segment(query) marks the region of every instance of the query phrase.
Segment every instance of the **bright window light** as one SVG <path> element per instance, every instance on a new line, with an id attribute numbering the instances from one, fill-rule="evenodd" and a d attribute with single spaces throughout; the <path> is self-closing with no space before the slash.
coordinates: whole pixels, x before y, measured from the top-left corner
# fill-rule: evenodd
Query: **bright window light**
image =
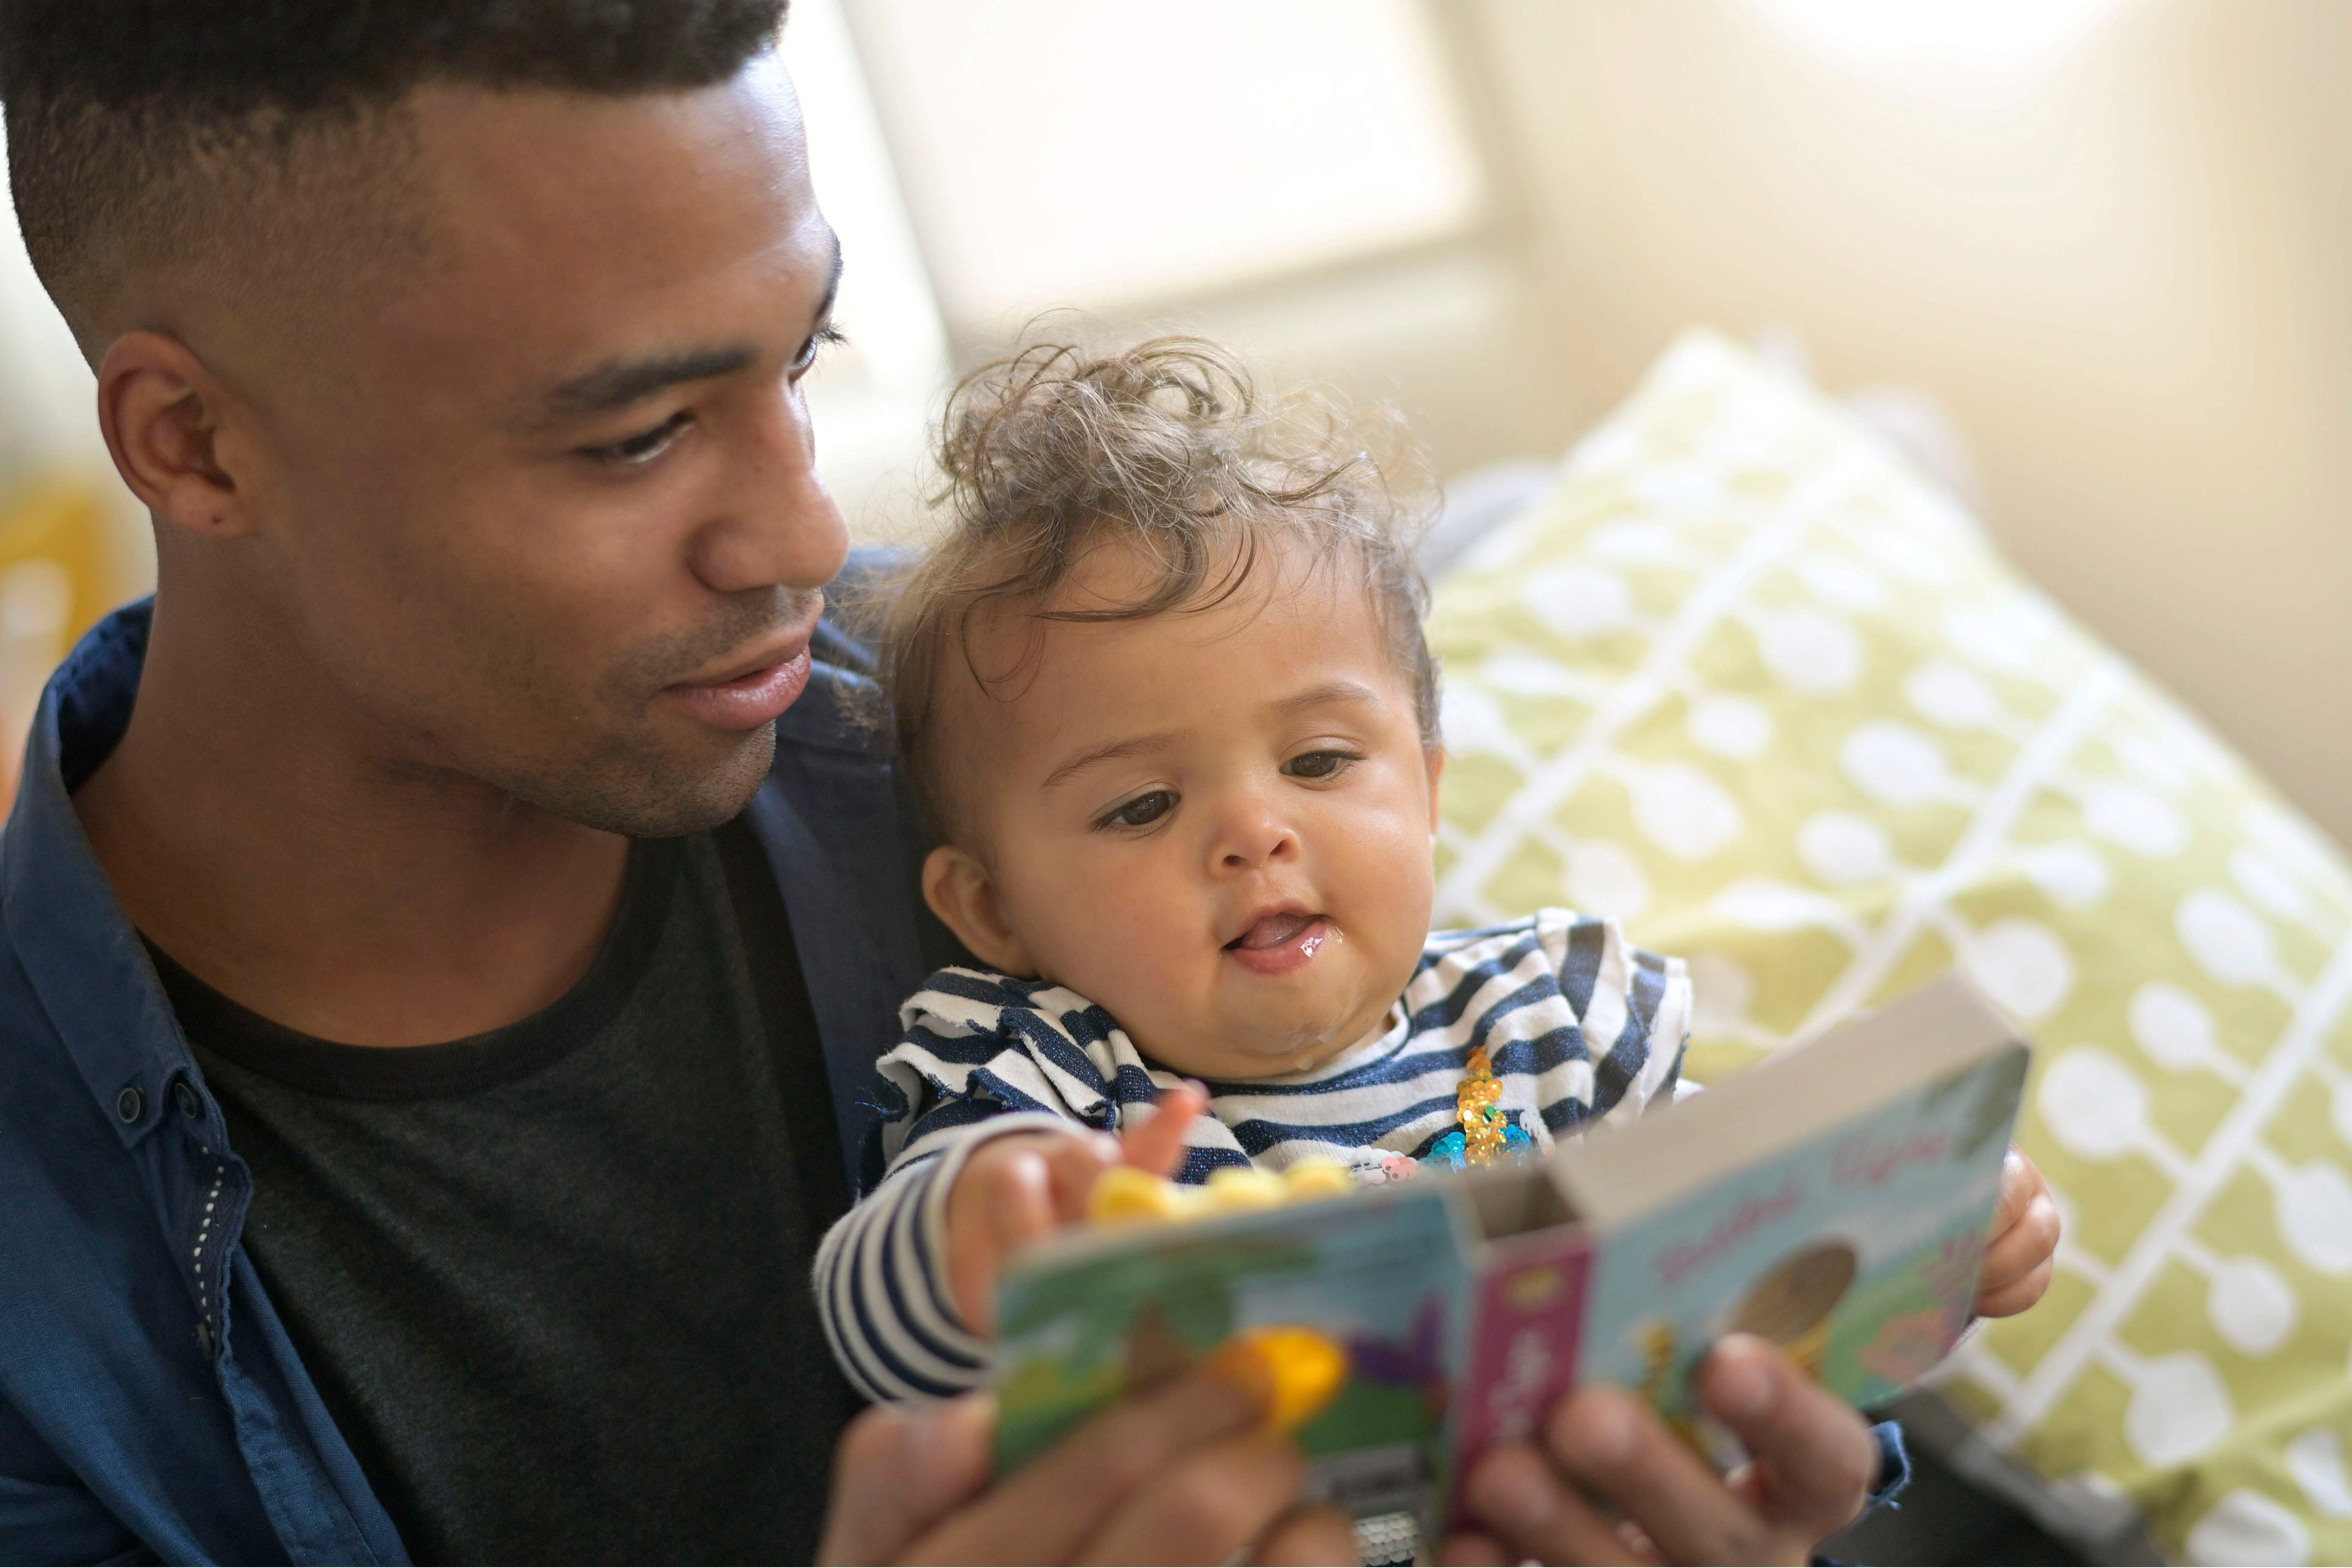
<path id="1" fill-rule="evenodd" d="M 1120 305 L 1277 274 L 1458 232 L 1476 216 L 1481 198 L 1477 161 L 1451 94 L 1437 40 L 1418 0 L 1189 0 L 1181 5 L 1087 0 L 861 0 L 850 11 L 942 303 L 952 323 L 992 330 L 1045 306 Z"/>
<path id="2" fill-rule="evenodd" d="M 910 479 L 922 456 L 928 405 L 948 381 L 946 336 L 839 0 L 793 0 L 781 51 L 801 101 L 817 195 L 843 246 L 845 270 L 835 317 L 848 341 L 826 353 L 809 381 L 808 395 L 815 429 L 818 468 L 862 532 L 887 531 L 909 510 Z"/>
<path id="3" fill-rule="evenodd" d="M 2121 6 L 2125 0 L 1750 0 L 1756 8 L 1787 35 L 1829 61 L 1864 75 L 1906 77 L 1929 74 L 1982 79 L 2012 76 L 2055 63 Z"/>

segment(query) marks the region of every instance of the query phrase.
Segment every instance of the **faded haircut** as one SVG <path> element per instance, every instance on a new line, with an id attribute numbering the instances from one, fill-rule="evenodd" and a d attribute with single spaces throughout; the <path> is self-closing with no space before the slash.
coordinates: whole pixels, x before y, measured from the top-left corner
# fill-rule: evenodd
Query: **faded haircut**
<path id="1" fill-rule="evenodd" d="M 1108 623 L 1214 609 L 1294 551 L 1314 569 L 1344 571 L 1360 587 L 1413 701 L 1423 745 L 1439 746 L 1438 670 L 1422 630 L 1428 593 L 1412 552 L 1429 510 L 1419 460 L 1392 414 L 1353 415 L 1332 399 L 1307 392 L 1265 399 L 1232 353 L 1202 339 L 1167 336 L 1108 354 L 1045 342 L 972 372 L 951 395 L 940 426 L 937 458 L 945 477 L 946 531 L 886 593 L 878 616 L 884 680 L 902 764 L 930 831 L 950 839 L 959 825 L 940 749 L 943 677 L 959 660 L 982 691 L 1001 698 L 1021 670 L 981 670 L 971 649 L 975 618 L 1009 614 L 1038 622 Z M 1148 590 L 1125 601 L 1076 605 L 1055 600 L 1087 551 L 1106 542 L 1124 546 L 1150 566 Z"/>
<path id="2" fill-rule="evenodd" d="M 0 100 L 5 100 L 9 175 L 19 224 L 36 271 L 89 356 L 102 353 L 110 310 L 143 268 L 204 272 L 221 286 L 277 289 L 332 282 L 327 275 L 413 239 L 394 208 L 406 139 L 395 110 L 405 94 L 427 81 L 620 95 L 698 88 L 729 79 L 775 38 L 787 0 L 0 0 Z"/>

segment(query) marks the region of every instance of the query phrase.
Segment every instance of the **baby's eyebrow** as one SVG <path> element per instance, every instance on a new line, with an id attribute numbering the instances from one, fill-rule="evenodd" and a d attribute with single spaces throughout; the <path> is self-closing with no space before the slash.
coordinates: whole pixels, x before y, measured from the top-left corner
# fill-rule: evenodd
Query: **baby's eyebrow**
<path id="1" fill-rule="evenodd" d="M 1107 762 L 1125 759 L 1171 744 L 1178 738 L 1172 731 L 1164 731 L 1118 740 L 1080 753 L 1060 763 L 1043 780 L 1040 790 L 1050 790 L 1087 769 Z M 1361 682 L 1342 678 L 1326 681 L 1272 703 L 1276 711 L 1286 714 L 1312 708 L 1339 704 L 1378 707 L 1382 702 L 1378 690 Z"/>
<path id="2" fill-rule="evenodd" d="M 1046 776 L 1040 787 L 1049 791 L 1082 771 L 1103 763 L 1123 759 L 1166 745 L 1176 738 L 1170 731 L 1126 738 L 1083 752 L 1062 763 Z"/>
<path id="3" fill-rule="evenodd" d="M 1276 710 L 1286 713 L 1311 708 L 1337 704 L 1348 704 L 1378 707 L 1382 702 L 1379 692 L 1372 688 L 1358 681 L 1342 678 L 1327 681 L 1288 697 L 1281 699 L 1273 705 Z"/>

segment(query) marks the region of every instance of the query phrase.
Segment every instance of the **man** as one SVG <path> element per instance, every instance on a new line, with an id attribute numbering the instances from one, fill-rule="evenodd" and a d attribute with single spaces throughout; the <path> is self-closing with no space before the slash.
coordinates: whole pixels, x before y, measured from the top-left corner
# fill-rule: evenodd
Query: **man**
<path id="1" fill-rule="evenodd" d="M 782 0 L 9 1 L 0 11 L 0 71 L 17 211 L 37 269 L 98 374 L 98 414 L 120 473 L 154 518 L 159 592 L 96 628 L 49 685 L 0 860 L 0 1558 L 353 1561 L 802 1559 L 819 1548 L 831 1451 L 853 1408 L 816 1330 L 805 1269 L 856 1177 L 867 1063 L 944 939 L 922 917 L 889 765 L 854 719 L 866 652 L 819 612 L 846 552 L 842 520 L 814 477 L 801 379 L 824 346 L 840 254 L 810 191 L 796 105 L 771 49 Z M 843 1444 L 826 1552 L 846 1559 L 1331 1559 L 1348 1549 L 1339 1521 L 1298 1505 L 1297 1457 L 1260 1434 L 1253 1391 L 1201 1378 L 1114 1413 L 1030 1472 L 989 1488 L 985 1404 L 866 1417 Z M 1596 1394 L 1557 1414 L 1549 1444 L 1500 1454 L 1471 1484 L 1490 1533 L 1454 1542 L 1457 1554 L 1788 1556 L 1851 1517 L 1879 1462 L 1859 1423 L 1751 1346 L 1711 1369 L 1717 1405 L 1765 1459 L 1727 1487 L 1620 1399 Z M 1633 1521 L 1606 1524 L 1571 1477 Z"/>

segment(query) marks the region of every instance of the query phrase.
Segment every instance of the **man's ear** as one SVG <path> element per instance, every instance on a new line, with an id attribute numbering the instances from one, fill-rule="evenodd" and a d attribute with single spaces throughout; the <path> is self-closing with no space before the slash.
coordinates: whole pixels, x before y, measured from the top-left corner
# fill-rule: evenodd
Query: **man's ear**
<path id="1" fill-rule="evenodd" d="M 228 390 L 178 338 L 142 329 L 125 333 L 111 343 L 98 366 L 99 415 L 106 442 L 123 482 L 155 516 L 201 538 L 225 539 L 247 536 L 255 531 L 247 492 L 239 487 L 222 449 L 223 416 L 235 405 Z"/>
<path id="2" fill-rule="evenodd" d="M 1430 826 L 1433 836 L 1438 830 L 1440 820 L 1441 783 L 1448 753 L 1442 745 L 1424 746 L 1424 761 L 1428 777 L 1430 804 Z"/>
<path id="3" fill-rule="evenodd" d="M 987 868 L 969 852 L 949 845 L 932 848 L 923 866 L 922 890 L 928 905 L 972 953 L 992 967 L 1014 976 L 1034 977 L 1035 973 L 1025 948 L 1005 921 L 998 894 Z"/>

